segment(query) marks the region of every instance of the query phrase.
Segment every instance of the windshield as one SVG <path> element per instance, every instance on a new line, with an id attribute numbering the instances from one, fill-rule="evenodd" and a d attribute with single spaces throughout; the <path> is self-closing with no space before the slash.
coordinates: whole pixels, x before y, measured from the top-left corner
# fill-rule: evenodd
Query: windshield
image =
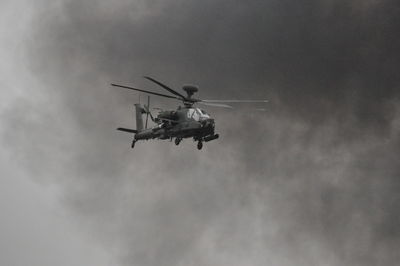
<path id="1" fill-rule="evenodd" d="M 197 108 L 196 109 L 198 113 L 199 113 L 201 118 L 205 119 L 209 119 L 211 117 L 206 113 L 207 112 L 201 109 Z"/>
<path id="2" fill-rule="evenodd" d="M 209 119 L 210 117 L 205 111 L 198 108 L 190 108 L 187 113 L 187 117 L 190 118 L 194 119 L 195 121 L 199 121 L 205 119 Z"/>
<path id="3" fill-rule="evenodd" d="M 205 111 L 206 110 L 200 109 L 198 110 L 200 110 L 202 114 L 207 115 L 209 114 Z"/>

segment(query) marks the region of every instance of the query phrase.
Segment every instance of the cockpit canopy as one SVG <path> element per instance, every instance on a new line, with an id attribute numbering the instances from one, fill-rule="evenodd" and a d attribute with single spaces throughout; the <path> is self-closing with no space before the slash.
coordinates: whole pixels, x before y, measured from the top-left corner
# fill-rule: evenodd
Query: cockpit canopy
<path id="1" fill-rule="evenodd" d="M 207 119 L 210 119 L 210 116 L 203 110 L 199 108 L 189 108 L 187 112 L 187 117 L 190 118 L 194 119 L 195 121 L 199 121 Z"/>

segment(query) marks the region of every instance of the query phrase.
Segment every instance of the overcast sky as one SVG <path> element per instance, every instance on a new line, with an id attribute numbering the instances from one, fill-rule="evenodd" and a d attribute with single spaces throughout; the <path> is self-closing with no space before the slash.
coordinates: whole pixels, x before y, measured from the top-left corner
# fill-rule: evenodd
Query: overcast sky
<path id="1" fill-rule="evenodd" d="M 399 260 L 400 190 L 400 122 L 399 89 L 400 5 L 394 0 L 354 0 L 180 1 L 176 0 L 152 1 L 29 1 L 3 1 L 0 5 L 0 82 L 2 103 L 0 107 L 1 174 L 0 199 L 0 265 L 262 265 L 395 265 Z M 133 105 L 140 98 L 137 93 L 108 86 L 112 82 L 165 92 L 143 79 L 142 75 L 150 75 L 179 90 L 183 84 L 192 83 L 201 87 L 197 97 L 208 99 L 270 99 L 268 105 L 235 105 L 235 110 L 206 109 L 215 119 L 220 139 L 207 143 L 200 152 L 192 140 L 183 140 L 178 147 L 167 141 L 138 142 L 134 150 L 130 149 L 131 135 L 114 130 L 119 126 L 134 127 Z M 178 102 L 152 97 L 152 107 L 175 108 Z"/>

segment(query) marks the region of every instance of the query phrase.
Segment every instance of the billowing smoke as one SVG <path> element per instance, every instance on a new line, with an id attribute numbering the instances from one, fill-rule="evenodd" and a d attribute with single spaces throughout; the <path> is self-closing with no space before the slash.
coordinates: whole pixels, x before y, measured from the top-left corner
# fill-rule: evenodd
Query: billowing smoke
<path id="1" fill-rule="evenodd" d="M 98 243 L 108 248 L 120 265 L 393 265 L 399 260 L 400 174 L 398 155 L 400 149 L 399 66 L 399 4 L 395 1 L 312 1 L 271 0 L 267 1 L 65 1 L 37 4 L 24 47 L 24 61 L 35 82 L 29 88 L 29 94 L 22 96 L 2 113 L 4 147 L 36 181 L 61 187 L 65 204 L 74 220 Z M 178 89 L 185 83 L 199 84 L 199 98 L 242 99 L 269 98 L 268 106 L 239 106 L 233 111 L 207 109 L 216 120 L 220 140 L 208 143 L 200 153 L 191 140 L 185 140 L 177 148 L 173 143 L 157 141 L 139 142 L 134 150 L 130 149 L 131 136 L 114 130 L 119 126 L 133 127 L 134 123 L 133 106 L 138 100 L 137 94 L 108 86 L 112 81 L 159 91 L 160 89 L 142 79 L 143 74 L 153 76 Z M 152 107 L 175 108 L 177 103 L 152 97 Z M 266 112 L 258 112 L 256 108 L 266 108 Z"/>

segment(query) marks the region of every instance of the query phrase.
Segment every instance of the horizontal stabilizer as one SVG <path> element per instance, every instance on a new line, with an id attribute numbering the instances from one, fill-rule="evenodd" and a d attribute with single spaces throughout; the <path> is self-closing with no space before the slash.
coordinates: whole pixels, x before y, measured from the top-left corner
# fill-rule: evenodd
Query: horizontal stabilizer
<path id="1" fill-rule="evenodd" d="M 138 130 L 131 129 L 125 128 L 117 128 L 117 130 L 126 132 L 131 133 L 138 133 Z"/>

